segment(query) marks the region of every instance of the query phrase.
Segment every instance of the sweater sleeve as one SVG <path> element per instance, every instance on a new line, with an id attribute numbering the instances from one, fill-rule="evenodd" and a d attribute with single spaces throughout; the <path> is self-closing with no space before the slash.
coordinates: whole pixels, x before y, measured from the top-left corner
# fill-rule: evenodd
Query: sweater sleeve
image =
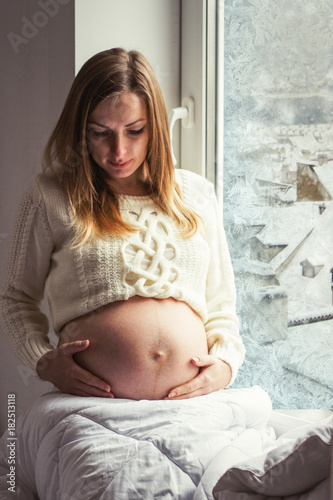
<path id="1" fill-rule="evenodd" d="M 47 316 L 41 311 L 40 307 L 44 294 L 45 285 L 50 265 L 50 260 L 54 244 L 44 202 L 36 180 L 34 180 L 24 195 L 19 206 L 16 216 L 9 249 L 5 278 L 0 295 L 0 316 L 3 329 L 14 351 L 23 363 L 36 374 L 36 364 L 41 356 L 52 349 L 47 335 L 49 328 Z"/>
<path id="2" fill-rule="evenodd" d="M 239 368 L 244 361 L 245 349 L 239 331 L 239 324 L 236 312 L 236 294 L 233 270 L 222 220 L 222 213 L 211 184 L 210 195 L 207 199 L 208 211 L 204 210 L 206 227 L 205 231 L 206 239 L 210 249 L 210 255 L 206 286 L 206 302 L 208 318 L 205 324 L 209 353 L 214 356 L 228 363 L 233 371 L 228 387 L 234 382 Z"/>

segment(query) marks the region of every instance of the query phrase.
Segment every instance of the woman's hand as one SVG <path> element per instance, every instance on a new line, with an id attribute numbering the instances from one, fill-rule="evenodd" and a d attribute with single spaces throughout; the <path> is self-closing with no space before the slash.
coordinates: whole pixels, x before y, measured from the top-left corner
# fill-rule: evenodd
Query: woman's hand
<path id="1" fill-rule="evenodd" d="M 210 355 L 205 355 L 200 358 L 192 358 L 191 361 L 194 365 L 200 368 L 199 374 L 194 378 L 188 382 L 171 390 L 165 399 L 170 399 L 174 400 L 185 399 L 214 392 L 227 386 L 231 378 L 232 374 L 231 367 L 225 362 Z"/>
<path id="2" fill-rule="evenodd" d="M 105 382 L 88 371 L 80 367 L 73 359 L 74 354 L 85 349 L 89 346 L 89 340 L 77 341 L 66 343 L 42 356 L 37 363 L 36 370 L 40 378 L 48 381 L 54 384 L 61 392 L 82 396 L 93 396 L 113 398 L 114 396 L 111 392 L 111 387 Z"/>

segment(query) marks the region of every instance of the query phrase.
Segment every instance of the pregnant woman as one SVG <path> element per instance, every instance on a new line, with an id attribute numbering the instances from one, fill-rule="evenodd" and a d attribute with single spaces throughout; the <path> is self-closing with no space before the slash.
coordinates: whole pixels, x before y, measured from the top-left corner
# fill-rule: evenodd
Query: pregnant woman
<path id="1" fill-rule="evenodd" d="M 43 171 L 34 178 L 19 207 L 9 253 L 6 278 L 1 295 L 2 324 L 14 350 L 21 360 L 42 379 L 49 381 L 62 392 L 82 396 L 139 399 L 183 399 L 209 393 L 231 385 L 244 358 L 244 348 L 238 331 L 233 273 L 219 209 L 211 183 L 184 169 L 174 169 L 171 156 L 167 112 L 158 82 L 149 64 L 140 53 L 117 48 L 98 53 L 86 62 L 74 80 L 63 110 L 45 150 Z M 48 319 L 39 307 L 45 292 L 48 298 L 54 330 L 60 339 L 57 346 L 50 345 Z"/>

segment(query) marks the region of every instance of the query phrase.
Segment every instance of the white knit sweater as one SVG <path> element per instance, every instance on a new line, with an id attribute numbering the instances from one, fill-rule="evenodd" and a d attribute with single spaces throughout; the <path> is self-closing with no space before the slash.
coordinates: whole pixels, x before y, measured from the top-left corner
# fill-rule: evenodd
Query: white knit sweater
<path id="1" fill-rule="evenodd" d="M 120 195 L 120 205 L 123 219 L 138 225 L 142 230 L 128 236 L 110 236 L 106 242 L 98 238 L 74 251 L 70 245 L 73 235 L 69 225 L 72 215 L 68 200 L 57 179 L 53 176 L 38 173 L 23 198 L 17 214 L 8 258 L 6 278 L 2 289 L 0 306 L 3 327 L 14 350 L 24 364 L 34 371 L 39 358 L 52 348 L 48 338 L 49 327 L 47 316 L 39 309 L 45 289 L 49 304 L 55 333 L 59 335 L 61 328 L 69 321 L 116 300 L 125 300 L 135 295 L 164 299 L 169 297 L 186 302 L 199 314 L 204 322 L 210 354 L 220 358 L 229 363 L 232 369 L 232 383 L 244 357 L 244 347 L 238 331 L 238 322 L 235 311 L 235 291 L 233 273 L 219 209 L 212 184 L 201 177 L 188 171 L 176 169 L 176 179 L 180 186 L 185 200 L 205 221 L 205 231 L 187 239 L 180 236 L 176 223 L 163 213 L 148 196 L 134 196 Z"/>

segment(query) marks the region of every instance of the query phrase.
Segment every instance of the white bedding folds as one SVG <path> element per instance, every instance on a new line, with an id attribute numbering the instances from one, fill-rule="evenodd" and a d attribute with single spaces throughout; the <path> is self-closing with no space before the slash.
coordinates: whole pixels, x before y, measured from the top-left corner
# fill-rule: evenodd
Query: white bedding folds
<path id="1" fill-rule="evenodd" d="M 0 499 L 45 500 L 130 500 L 143 499 L 190 500 L 213 499 L 213 488 L 224 473 L 239 462 L 268 453 L 279 445 L 272 428 L 267 425 L 271 410 L 271 403 L 267 394 L 257 386 L 250 389 L 230 389 L 204 396 L 182 401 L 153 401 L 109 400 L 101 398 L 82 398 L 54 392 L 46 394 L 32 405 L 20 419 L 17 430 L 16 451 L 16 494 L 9 493 L 6 475 L 8 471 L 7 449 L 8 435 L 3 435 L 0 444 Z"/>

